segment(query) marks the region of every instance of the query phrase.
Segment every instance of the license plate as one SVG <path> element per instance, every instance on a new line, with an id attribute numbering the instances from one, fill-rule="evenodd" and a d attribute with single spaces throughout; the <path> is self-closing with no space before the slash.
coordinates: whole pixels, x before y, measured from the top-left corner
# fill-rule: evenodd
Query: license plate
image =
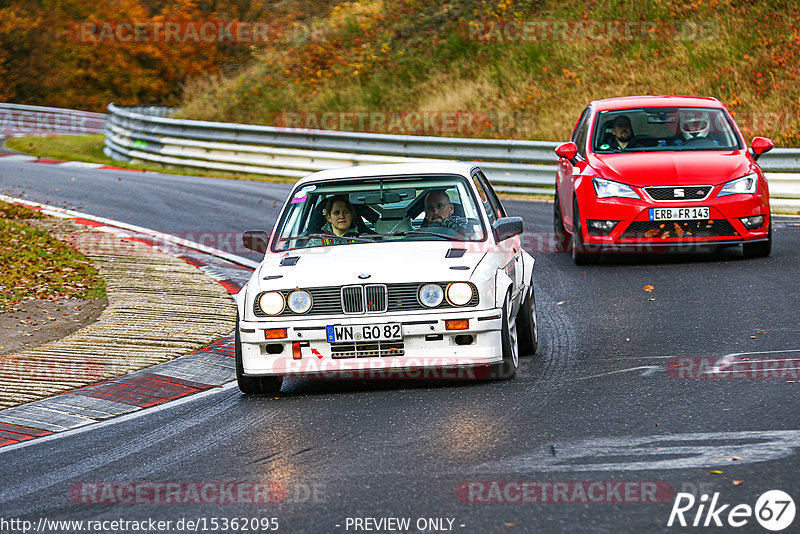
<path id="1" fill-rule="evenodd" d="M 710 207 L 673 207 L 671 208 L 653 208 L 649 209 L 649 221 L 655 221 L 686 220 L 703 220 L 710 219 Z"/>
<path id="2" fill-rule="evenodd" d="M 381 323 L 383 324 L 361 325 L 330 325 L 326 326 L 326 338 L 329 343 L 347 343 L 367 341 L 402 341 L 402 329 L 400 323 Z"/>

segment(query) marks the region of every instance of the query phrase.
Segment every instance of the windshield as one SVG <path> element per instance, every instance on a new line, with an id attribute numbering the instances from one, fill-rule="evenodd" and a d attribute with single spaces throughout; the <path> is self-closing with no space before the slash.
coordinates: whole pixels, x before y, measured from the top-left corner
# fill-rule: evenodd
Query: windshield
<path id="1" fill-rule="evenodd" d="M 303 186 L 294 190 L 288 207 L 281 218 L 272 250 L 279 251 L 301 248 L 392 241 L 450 240 L 469 241 L 482 241 L 485 237 L 485 231 L 475 202 L 466 180 L 462 176 L 439 175 L 413 177 L 386 177 L 331 181 Z"/>
<path id="2" fill-rule="evenodd" d="M 592 147 L 595 153 L 671 151 L 719 150 L 733 150 L 742 148 L 731 122 L 723 110 L 714 108 L 661 107 L 607 111 L 599 112 L 596 117 Z"/>

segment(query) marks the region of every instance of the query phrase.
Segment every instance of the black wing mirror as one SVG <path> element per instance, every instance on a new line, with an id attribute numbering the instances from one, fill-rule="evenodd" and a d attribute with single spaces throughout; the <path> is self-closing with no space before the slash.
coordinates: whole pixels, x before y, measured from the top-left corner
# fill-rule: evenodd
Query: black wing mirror
<path id="1" fill-rule="evenodd" d="M 492 226 L 496 242 L 500 242 L 523 233 L 524 229 L 523 219 L 520 217 L 503 217 L 494 221 Z"/>
<path id="2" fill-rule="evenodd" d="M 263 254 L 267 251 L 268 245 L 268 236 L 266 232 L 262 231 L 245 231 L 242 237 L 242 243 L 244 247 L 259 253 Z"/>

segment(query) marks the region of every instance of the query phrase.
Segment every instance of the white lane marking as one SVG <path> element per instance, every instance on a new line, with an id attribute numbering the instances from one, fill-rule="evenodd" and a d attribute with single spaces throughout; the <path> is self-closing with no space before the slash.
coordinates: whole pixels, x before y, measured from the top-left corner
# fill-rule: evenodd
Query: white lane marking
<path id="1" fill-rule="evenodd" d="M 220 386 L 216 386 L 202 392 L 191 394 L 175 400 L 162 403 L 152 407 L 144 408 L 139 408 L 135 411 L 104 420 L 91 423 L 87 425 L 20 442 L 2 447 L 0 447 L 0 454 L 14 450 L 82 433 L 88 430 L 93 430 L 137 418 L 147 414 L 151 414 L 169 408 L 173 408 L 189 402 L 195 401 L 210 395 L 216 394 L 237 386 L 236 380 Z"/>
<path id="2" fill-rule="evenodd" d="M 731 357 L 764 354 L 798 353 L 800 353 L 800 349 L 786 349 L 782 350 L 776 350 L 758 351 L 746 352 L 732 353 L 716 357 L 721 359 Z M 631 360 L 654 359 L 665 359 L 685 357 L 697 357 L 695 356 L 685 356 L 664 355 L 660 356 L 645 356 L 625 358 L 620 358 L 618 359 Z M 706 356 L 710 359 L 716 356 Z"/>
<path id="3" fill-rule="evenodd" d="M 474 472 L 518 472 L 597 471 L 616 471 L 701 468 L 724 465 L 729 466 L 734 463 L 728 458 L 739 457 L 735 464 L 746 464 L 776 460 L 793 455 L 800 446 L 800 430 L 783 431 L 753 431 L 697 433 L 581 439 L 571 440 L 543 446 L 537 450 L 503 460 L 484 463 L 474 468 Z M 642 457 L 636 460 L 627 460 L 631 457 Z"/>
<path id="4" fill-rule="evenodd" d="M 640 366 L 626 369 L 611 371 L 594 375 L 593 375 L 571 379 L 574 380 L 584 380 L 606 376 L 616 374 L 640 370 L 645 370 L 640 376 L 650 376 L 662 368 L 659 366 Z"/>
<path id="5" fill-rule="evenodd" d="M 211 247 L 175 236 L 146 228 L 106 218 L 72 210 L 0 194 L 0 200 L 13 203 L 20 203 L 41 208 L 44 213 L 63 218 L 81 218 L 147 235 L 165 242 L 189 248 L 222 258 L 236 264 L 252 268 L 258 267 L 259 262 L 233 254 Z"/>

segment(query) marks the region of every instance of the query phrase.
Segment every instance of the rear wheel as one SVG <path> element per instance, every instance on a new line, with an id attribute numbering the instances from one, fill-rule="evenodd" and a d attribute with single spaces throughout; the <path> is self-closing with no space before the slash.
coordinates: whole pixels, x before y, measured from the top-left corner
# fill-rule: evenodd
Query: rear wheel
<path id="1" fill-rule="evenodd" d="M 519 349 L 517 335 L 517 327 L 516 323 L 511 316 L 512 312 L 511 294 L 509 290 L 503 308 L 503 318 L 501 335 L 502 353 L 502 361 L 491 366 L 490 374 L 490 378 L 495 380 L 500 379 L 510 379 L 515 377 L 519 363 Z"/>
<path id="2" fill-rule="evenodd" d="M 748 258 L 766 257 L 771 254 L 772 238 L 772 224 L 770 219 L 770 223 L 767 240 L 753 243 L 746 243 L 742 245 L 744 256 Z"/>
<path id="3" fill-rule="evenodd" d="M 245 376 L 243 371 L 242 350 L 239 328 L 239 317 L 237 312 L 235 335 L 235 362 L 237 383 L 240 390 L 246 394 L 254 394 L 277 393 L 281 390 L 283 380 L 282 377 L 271 376 L 263 377 L 251 377 Z"/>
<path id="4" fill-rule="evenodd" d="M 530 288 L 521 306 L 516 319 L 519 343 L 519 350 L 520 354 L 534 355 L 538 348 L 538 324 L 536 315 L 535 294 L 532 279 L 531 281 Z"/>
<path id="5" fill-rule="evenodd" d="M 556 252 L 566 252 L 570 238 L 568 233 L 567 233 L 563 223 L 563 218 L 558 193 L 556 189 L 554 208 L 554 223 L 555 245 Z"/>
<path id="6" fill-rule="evenodd" d="M 600 258 L 600 253 L 588 252 L 586 246 L 583 241 L 581 220 L 578 208 L 577 200 L 575 200 L 573 207 L 573 223 L 572 246 L 572 256 L 573 260 L 576 265 L 588 265 L 597 263 Z"/>

